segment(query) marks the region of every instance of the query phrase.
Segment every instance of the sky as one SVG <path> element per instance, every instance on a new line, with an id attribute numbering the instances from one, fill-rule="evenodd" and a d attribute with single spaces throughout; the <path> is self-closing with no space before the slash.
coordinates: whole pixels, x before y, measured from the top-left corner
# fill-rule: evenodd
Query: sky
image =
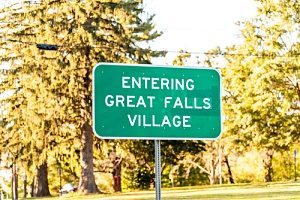
<path id="1" fill-rule="evenodd" d="M 256 5 L 254 0 L 172 0 L 144 0 L 146 11 L 152 14 L 155 14 L 154 22 L 158 30 L 165 32 L 161 37 L 155 40 L 150 46 L 156 50 L 162 50 L 175 51 L 174 53 L 169 53 L 167 58 L 164 60 L 160 59 L 154 60 L 154 64 L 170 64 L 171 60 L 178 54 L 176 51 L 183 50 L 191 52 L 203 52 L 216 47 L 220 46 L 221 48 L 241 41 L 239 38 L 239 28 L 236 24 L 236 22 L 245 20 L 254 17 L 256 13 Z"/>
<path id="2" fill-rule="evenodd" d="M 154 22 L 158 31 L 164 31 L 164 34 L 149 45 L 155 50 L 159 50 L 176 51 L 171 53 L 168 53 L 166 59 L 154 59 L 152 64 L 171 64 L 172 60 L 178 55 L 178 50 L 184 50 L 190 52 L 204 52 L 218 46 L 223 47 L 239 42 L 239 29 L 235 22 L 247 20 L 256 15 L 256 5 L 254 0 L 144 0 L 144 3 L 146 11 L 151 14 L 155 14 Z M 0 0 L 0 7 L 14 2 L 18 2 L 18 0 Z"/>

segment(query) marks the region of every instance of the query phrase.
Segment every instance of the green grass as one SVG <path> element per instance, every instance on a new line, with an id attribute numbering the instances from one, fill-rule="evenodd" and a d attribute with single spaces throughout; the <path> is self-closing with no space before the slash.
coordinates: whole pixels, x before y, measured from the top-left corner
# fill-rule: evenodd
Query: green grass
<path id="1" fill-rule="evenodd" d="M 195 199 L 208 200 L 206 199 L 215 200 L 232 200 L 236 199 L 249 200 L 282 200 L 286 199 L 290 200 L 295 199 L 300 199 L 300 183 L 271 183 L 269 184 L 248 184 L 226 185 L 203 186 L 191 187 L 187 187 L 167 189 L 162 189 L 162 199 L 173 199 L 177 200 L 186 199 Z M 31 198 L 37 200 L 62 200 L 66 199 L 79 200 L 96 200 L 94 199 L 107 200 L 155 200 L 155 191 L 141 191 L 139 192 L 134 192 L 111 194 L 85 195 L 71 194 L 59 197 L 45 198 Z"/>

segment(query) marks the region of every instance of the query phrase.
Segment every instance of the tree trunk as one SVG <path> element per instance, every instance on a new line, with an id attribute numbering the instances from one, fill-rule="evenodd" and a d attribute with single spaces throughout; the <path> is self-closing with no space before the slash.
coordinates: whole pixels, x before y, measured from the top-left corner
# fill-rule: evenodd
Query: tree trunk
<path id="1" fill-rule="evenodd" d="M 18 198 L 18 178 L 16 165 L 15 162 L 12 166 L 12 200 L 17 200 Z"/>
<path id="2" fill-rule="evenodd" d="M 121 166 L 122 160 L 121 158 L 117 156 L 113 162 L 113 187 L 115 192 L 120 192 L 122 191 L 121 182 Z"/>
<path id="3" fill-rule="evenodd" d="M 217 179 L 216 175 L 216 171 L 214 159 L 213 154 L 212 155 L 210 162 L 211 162 L 210 165 L 211 165 L 210 168 L 210 175 L 209 177 L 210 181 L 210 185 L 216 184 L 216 177 Z"/>
<path id="4" fill-rule="evenodd" d="M 265 154 L 263 161 L 264 168 L 265 172 L 264 179 L 265 182 L 272 182 L 273 168 L 272 164 L 272 160 L 274 152 L 273 150 L 269 149 L 268 149 Z"/>
<path id="5" fill-rule="evenodd" d="M 228 156 L 226 154 L 225 158 L 225 162 L 227 167 L 229 178 L 229 182 L 232 184 L 234 184 L 234 181 L 232 173 L 231 168 L 229 164 Z"/>
<path id="6" fill-rule="evenodd" d="M 23 180 L 24 181 L 23 188 L 23 199 L 26 199 L 27 197 L 27 177 L 28 176 L 24 175 Z"/>
<path id="7" fill-rule="evenodd" d="M 210 144 L 212 145 L 210 151 L 209 172 L 210 172 L 209 175 L 210 185 L 217 184 L 219 180 L 218 178 L 217 169 L 218 160 L 217 151 L 215 147 L 214 148 L 212 143 Z"/>
<path id="8" fill-rule="evenodd" d="M 50 193 L 49 189 L 48 176 L 48 172 L 47 161 L 43 161 L 45 162 L 37 168 L 37 183 L 38 185 L 37 192 L 36 196 L 39 197 L 51 196 Z"/>
<path id="9" fill-rule="evenodd" d="M 35 197 L 35 177 L 33 177 L 31 185 L 31 197 Z"/>
<path id="10" fill-rule="evenodd" d="M 93 168 L 93 132 L 91 126 L 86 122 L 82 125 L 81 131 L 82 135 L 81 136 L 81 143 L 82 145 L 80 153 L 80 158 L 81 170 L 81 175 L 79 183 L 78 190 L 84 193 L 98 193 L 100 192 L 95 182 L 95 180 Z"/>

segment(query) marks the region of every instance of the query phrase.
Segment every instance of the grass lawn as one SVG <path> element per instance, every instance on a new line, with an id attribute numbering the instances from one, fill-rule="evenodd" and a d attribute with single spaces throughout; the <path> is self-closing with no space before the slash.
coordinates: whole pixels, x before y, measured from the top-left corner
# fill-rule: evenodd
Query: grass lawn
<path id="1" fill-rule="evenodd" d="M 167 189 L 162 189 L 162 199 L 187 199 L 192 200 L 190 199 L 208 200 L 206 199 L 215 200 L 230 200 L 234 199 L 253 200 L 269 200 L 300 199 L 300 182 L 298 183 L 281 183 L 259 184 L 247 184 L 225 185 L 187 187 Z M 84 195 L 74 194 L 70 194 L 63 196 L 59 197 L 45 198 L 31 198 L 37 200 L 62 200 L 66 199 L 79 200 L 96 200 L 94 199 L 104 200 L 155 200 L 155 191 L 141 191 L 139 192 L 133 192 L 113 194 Z"/>

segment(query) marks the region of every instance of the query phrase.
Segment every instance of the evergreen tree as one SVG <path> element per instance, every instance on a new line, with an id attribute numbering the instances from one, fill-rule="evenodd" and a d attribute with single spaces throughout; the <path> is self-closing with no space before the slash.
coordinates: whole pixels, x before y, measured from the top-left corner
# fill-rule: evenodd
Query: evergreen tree
<path id="1" fill-rule="evenodd" d="M 102 1 L 90 0 L 86 1 L 70 0 L 46 0 L 34 4 L 29 1 L 23 1 L 19 4 L 6 7 L 0 10 L 1 32 L 1 64 L 7 62 L 12 72 L 7 75 L 1 84 L 0 93 L 7 91 L 12 93 L 2 100 L 7 107 L 5 118 L 6 125 L 0 130 L 3 135 L 3 148 L 10 149 L 14 148 L 16 152 L 27 151 L 23 156 L 33 160 L 38 169 L 45 169 L 48 151 L 60 150 L 59 145 L 66 145 L 73 146 L 76 141 L 81 141 L 80 154 L 81 173 L 79 184 L 79 190 L 85 193 L 99 192 L 95 182 L 93 171 L 93 136 L 91 126 L 92 121 L 91 114 L 91 74 L 93 66 L 99 62 L 140 63 L 150 63 L 151 56 L 159 56 L 160 52 L 154 52 L 147 48 L 141 48 L 140 45 L 157 37 L 162 33 L 155 32 L 152 22 L 153 16 L 146 16 L 143 9 L 141 0 L 124 0 Z M 78 150 L 76 146 L 69 152 L 56 152 L 60 155 L 74 153 Z"/>

